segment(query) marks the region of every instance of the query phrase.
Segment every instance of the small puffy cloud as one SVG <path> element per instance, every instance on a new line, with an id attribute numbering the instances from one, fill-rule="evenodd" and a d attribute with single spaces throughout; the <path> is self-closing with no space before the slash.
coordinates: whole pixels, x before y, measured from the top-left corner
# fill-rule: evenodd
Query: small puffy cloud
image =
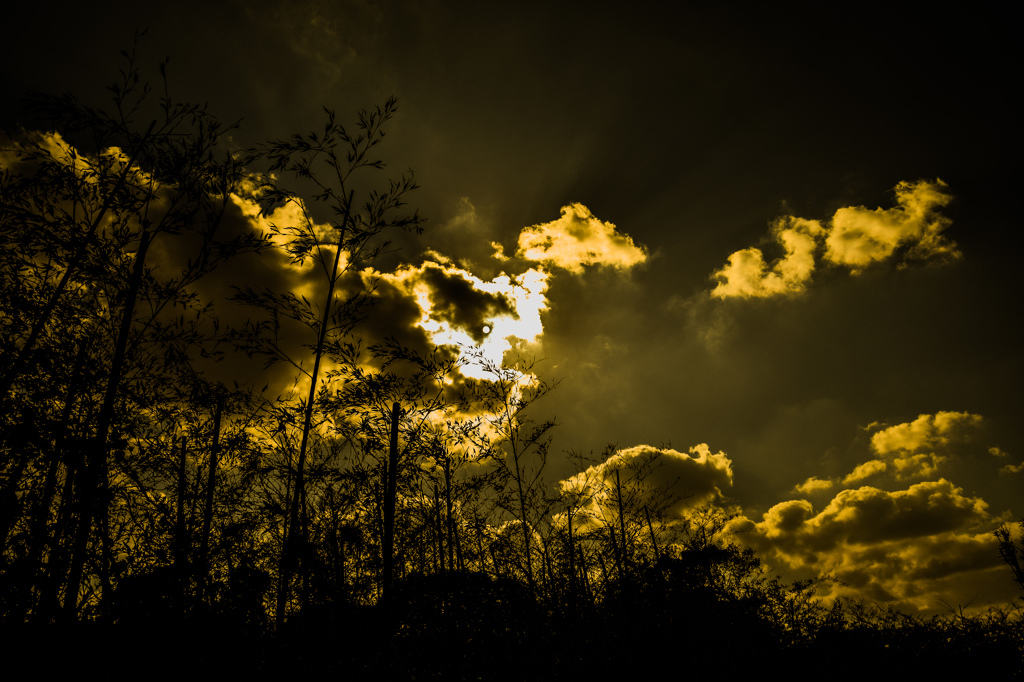
<path id="1" fill-rule="evenodd" d="M 852 485 L 860 482 L 870 477 L 883 472 L 887 469 L 887 465 L 884 461 L 876 460 L 871 461 L 860 464 L 849 474 L 843 480 L 844 485 Z"/>
<path id="2" fill-rule="evenodd" d="M 772 538 L 782 537 L 798 532 L 813 515 L 813 505 L 807 500 L 790 500 L 775 505 L 764 514 L 762 522 L 756 526 L 765 537 Z"/>
<path id="3" fill-rule="evenodd" d="M 812 476 L 802 483 L 796 486 L 794 490 L 802 494 L 808 495 L 828 490 L 832 488 L 834 484 L 831 480 L 817 478 Z"/>
<path id="4" fill-rule="evenodd" d="M 719 281 L 711 296 L 721 298 L 737 297 L 760 298 L 804 292 L 806 283 L 812 276 L 815 266 L 814 254 L 818 240 L 824 232 L 820 222 L 789 216 L 775 220 L 771 229 L 772 237 L 784 250 L 784 256 L 774 261 L 769 269 L 759 248 L 749 248 L 733 253 L 728 260 L 728 264 L 713 275 Z"/>
<path id="5" fill-rule="evenodd" d="M 847 207 L 836 210 L 826 241 L 826 259 L 834 263 L 846 266 L 857 272 L 872 263 L 887 259 L 901 246 L 908 246 L 907 258 L 918 260 L 958 258 L 960 254 L 955 244 L 942 236 L 942 232 L 952 222 L 936 211 L 945 206 L 952 200 L 945 183 L 938 179 L 933 181 L 900 182 L 895 189 L 898 207 L 870 210 L 864 207 Z"/>
<path id="6" fill-rule="evenodd" d="M 939 465 L 948 458 L 931 453 L 919 453 L 911 455 L 904 455 L 897 457 L 893 460 L 895 478 L 899 481 L 903 481 L 916 478 L 925 479 L 932 477 L 938 472 Z"/>
<path id="7" fill-rule="evenodd" d="M 874 434 L 871 440 L 872 448 L 881 455 L 903 452 L 912 452 L 925 449 L 932 450 L 946 446 L 955 440 L 963 438 L 966 432 L 980 425 L 984 419 L 979 415 L 962 412 L 939 412 L 933 415 L 923 414 L 913 421 L 886 428 Z"/>
<path id="8" fill-rule="evenodd" d="M 622 269 L 626 269 L 644 262 L 647 257 L 646 248 L 635 244 L 630 236 L 617 232 L 615 224 L 597 219 L 583 204 L 574 203 L 561 208 L 561 217 L 557 220 L 524 228 L 519 236 L 516 255 L 526 260 L 556 266 L 574 273 L 581 273 L 585 265 L 598 265 Z M 503 257 L 499 248 L 496 255 L 499 259 Z"/>
<path id="9" fill-rule="evenodd" d="M 1015 474 L 1024 471 L 1024 462 L 1017 464 L 1007 464 L 999 468 L 999 474 Z M 989 454 L 995 457 L 1002 458 L 1010 457 L 1007 452 L 996 446 L 993 446 L 988 449 Z"/>
<path id="10" fill-rule="evenodd" d="M 718 283 L 711 293 L 714 298 L 768 298 L 802 293 L 819 263 L 816 258 L 823 254 L 823 260 L 857 274 L 873 263 L 889 259 L 900 250 L 905 261 L 952 260 L 961 256 L 956 244 L 941 234 L 952 222 L 937 211 L 953 200 L 945 183 L 937 179 L 933 181 L 901 182 L 895 187 L 896 208 L 870 210 L 864 207 L 846 207 L 838 209 L 826 223 L 785 215 L 771 224 L 771 241 L 785 253 L 768 265 L 760 248 L 752 247 L 738 251 L 729 256 L 727 264 L 711 275 Z"/>

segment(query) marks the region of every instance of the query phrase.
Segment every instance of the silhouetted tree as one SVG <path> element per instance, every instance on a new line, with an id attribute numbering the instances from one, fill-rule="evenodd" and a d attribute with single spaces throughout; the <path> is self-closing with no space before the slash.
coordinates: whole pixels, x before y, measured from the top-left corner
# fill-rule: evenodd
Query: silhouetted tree
<path id="1" fill-rule="evenodd" d="M 291 592 L 291 578 L 296 569 L 304 570 L 300 557 L 308 542 L 307 460 L 321 388 L 321 364 L 326 354 L 343 344 L 364 315 L 369 293 L 355 275 L 387 247 L 390 232 L 396 229 L 421 230 L 419 215 L 399 213 L 407 193 L 417 188 L 410 173 L 391 181 L 385 191 L 370 190 L 365 201 L 355 201 L 354 176 L 362 170 L 382 170 L 384 163 L 371 155 L 384 136 L 383 126 L 394 114 L 398 105 L 393 98 L 373 111 L 360 111 L 358 122 L 351 132 L 337 120 L 334 112 L 326 108 L 327 120 L 322 130 L 271 142 L 253 151 L 249 161 L 269 160 L 269 173 L 283 172 L 311 186 L 311 195 L 305 198 L 268 181 L 261 188 L 259 197 L 265 213 L 272 216 L 275 208 L 289 202 L 299 209 L 299 222 L 274 225 L 274 231 L 285 239 L 288 257 L 298 266 L 311 259 L 322 271 L 327 290 L 320 306 L 290 292 L 276 292 L 247 285 L 238 288 L 237 300 L 264 310 L 272 316 L 261 328 L 264 353 L 270 363 L 286 360 L 310 380 L 306 398 L 300 408 L 299 445 L 292 471 L 282 543 L 277 621 L 282 623 Z M 275 337 L 280 313 L 300 324 L 312 336 L 312 367 L 307 370 L 302 357 L 294 357 Z M 313 214 L 321 209 L 327 214 L 321 218 Z M 322 228 L 318 220 L 328 221 Z"/>
<path id="2" fill-rule="evenodd" d="M 1013 539 L 1010 528 L 1004 525 L 994 531 L 998 540 L 1000 555 L 1012 572 L 1013 578 L 1023 592 L 1024 590 L 1024 541 Z M 1024 535 L 1024 519 L 1017 524 L 1019 529 Z"/>
<path id="3" fill-rule="evenodd" d="M 140 74 L 132 54 L 127 53 L 120 81 L 111 86 L 112 100 L 110 112 L 83 107 L 73 97 L 36 96 L 30 109 L 56 133 L 15 133 L 5 154 L 4 197 L 4 281 L 16 271 L 21 293 L 7 300 L 9 317 L 19 321 L 3 327 L 4 365 L 0 383 L 8 454 L 3 498 L 19 502 L 5 510 L 2 527 L 6 539 L 23 502 L 36 498 L 32 562 L 43 561 L 42 548 L 49 556 L 35 583 L 40 590 L 61 590 L 64 611 L 70 619 L 88 601 L 106 607 L 116 571 L 111 522 L 111 465 L 128 477 L 123 453 L 143 425 L 140 416 L 161 400 L 160 382 L 187 360 L 187 349 L 210 339 L 200 328 L 208 312 L 190 287 L 230 256 L 262 246 L 257 234 L 222 235 L 220 227 L 243 170 L 236 160 L 218 149 L 225 130 L 204 108 L 171 100 L 166 87 L 158 103 Z M 158 274 L 149 263 L 152 244 L 167 240 L 181 248 L 186 233 L 191 249 L 178 264 L 163 261 Z M 57 531 L 61 547 L 37 541 L 60 490 Z M 75 359 L 49 351 L 70 345 Z M 196 314 L 192 320 L 170 314 L 174 308 Z M 48 472 L 42 479 L 25 473 L 34 469 Z M 32 430 L 29 439 L 16 435 L 27 427 Z"/>

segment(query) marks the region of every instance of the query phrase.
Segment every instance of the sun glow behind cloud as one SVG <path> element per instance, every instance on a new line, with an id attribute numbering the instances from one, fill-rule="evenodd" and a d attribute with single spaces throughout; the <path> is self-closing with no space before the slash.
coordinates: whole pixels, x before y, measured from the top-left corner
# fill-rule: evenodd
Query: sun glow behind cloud
<path id="1" fill-rule="evenodd" d="M 517 259 L 538 264 L 516 274 L 503 272 L 488 282 L 435 251 L 427 251 L 431 259 L 418 266 L 404 266 L 391 273 L 368 272 L 363 279 L 384 279 L 416 303 L 420 315 L 414 324 L 427 333 L 433 345 L 455 347 L 474 353 L 462 353 L 464 360 L 476 355 L 495 367 L 504 367 L 509 351 L 540 342 L 544 331 L 542 315 L 549 307 L 547 295 L 555 271 L 565 276 L 583 276 L 589 266 L 625 270 L 646 260 L 646 249 L 635 244 L 630 236 L 616 231 L 615 225 L 599 220 L 583 204 L 562 206 L 560 219 L 521 229 L 518 241 Z M 489 374 L 481 363 L 470 360 L 460 371 L 466 376 L 481 379 Z M 500 245 L 495 245 L 494 260 L 509 263 Z M 460 222 L 475 218 L 475 211 L 457 217 Z"/>
<path id="2" fill-rule="evenodd" d="M 505 354 L 513 348 L 513 340 L 517 339 L 526 343 L 535 343 L 543 333 L 541 314 L 547 307 L 548 274 L 538 269 L 531 269 L 515 278 L 503 274 L 488 282 L 476 277 L 465 270 L 449 267 L 447 273 L 470 282 L 475 290 L 503 299 L 509 303 L 510 310 L 479 318 L 476 335 L 437 314 L 437 306 L 423 283 L 415 285 L 415 298 L 422 314 L 416 324 L 427 332 L 434 344 L 478 349 L 485 360 L 499 367 L 503 365 Z M 489 375 L 481 364 L 469 363 L 460 370 L 470 378 L 484 379 Z M 433 265 L 425 262 L 421 269 Z"/>

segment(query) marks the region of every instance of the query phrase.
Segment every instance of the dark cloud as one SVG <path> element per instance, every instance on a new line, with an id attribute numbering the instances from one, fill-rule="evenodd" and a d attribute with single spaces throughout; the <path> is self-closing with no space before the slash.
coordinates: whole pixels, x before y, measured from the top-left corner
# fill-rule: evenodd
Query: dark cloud
<path id="1" fill-rule="evenodd" d="M 489 328 L 485 330 L 490 320 L 500 315 L 516 316 L 515 309 L 506 296 L 483 291 L 475 287 L 473 283 L 461 274 L 430 263 L 425 263 L 420 278 L 429 288 L 432 307 L 431 313 L 436 319 L 448 321 L 452 326 L 469 334 L 479 345 L 489 333 Z"/>

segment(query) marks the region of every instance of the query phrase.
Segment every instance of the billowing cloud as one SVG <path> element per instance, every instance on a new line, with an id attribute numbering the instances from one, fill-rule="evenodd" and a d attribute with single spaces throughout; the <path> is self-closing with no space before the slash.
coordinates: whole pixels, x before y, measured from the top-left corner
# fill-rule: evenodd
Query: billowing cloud
<path id="1" fill-rule="evenodd" d="M 646 248 L 635 245 L 631 236 L 617 232 L 615 224 L 597 219 L 587 207 L 579 203 L 561 207 L 561 217 L 557 220 L 524 228 L 519 234 L 517 256 L 526 260 L 562 268 L 574 273 L 582 273 L 584 266 L 597 265 L 622 269 L 626 269 L 644 262 L 647 257 Z M 502 257 L 499 246 L 497 257 Z"/>
<path id="2" fill-rule="evenodd" d="M 954 440 L 964 437 L 967 431 L 976 427 L 982 422 L 982 416 L 965 412 L 955 412 L 941 411 L 933 415 L 921 414 L 912 422 L 904 423 L 883 429 L 872 436 L 871 445 L 876 452 L 883 455 L 900 452 L 913 452 L 926 449 L 932 450 L 946 446 Z"/>
<path id="3" fill-rule="evenodd" d="M 904 261 L 951 260 L 961 256 L 956 244 L 941 234 L 952 222 L 937 212 L 952 200 L 945 182 L 936 181 L 900 182 L 895 189 L 897 206 L 891 209 L 856 207 L 841 207 L 826 224 L 792 216 L 784 216 L 772 222 L 771 241 L 785 253 L 768 265 L 760 248 L 753 247 L 737 251 L 728 257 L 728 263 L 711 276 L 718 282 L 711 295 L 717 298 L 762 298 L 803 293 L 817 266 L 816 255 L 823 251 L 822 259 L 830 264 L 847 268 L 855 275 L 873 263 L 887 260 L 900 250 Z"/>
<path id="4" fill-rule="evenodd" d="M 770 562 L 783 563 L 794 569 L 810 569 L 821 575 L 833 575 L 845 584 L 831 586 L 832 594 L 860 594 L 911 609 L 937 608 L 950 585 L 969 572 L 998 570 L 1000 564 L 991 530 L 996 521 L 981 498 L 969 496 L 946 479 L 918 483 L 906 489 L 890 492 L 869 486 L 839 492 L 819 513 L 808 500 L 789 500 L 773 506 L 756 522 L 741 516 L 730 523 L 736 537 L 761 551 Z"/>
<path id="5" fill-rule="evenodd" d="M 824 232 L 820 222 L 787 216 L 774 221 L 771 230 L 773 239 L 784 249 L 785 255 L 774 261 L 769 269 L 759 248 L 749 248 L 733 253 L 728 260 L 728 264 L 713 275 L 719 281 L 711 296 L 720 298 L 737 297 L 760 298 L 804 292 L 806 282 L 810 279 L 815 267 L 814 254 L 818 240 Z"/>
<path id="6" fill-rule="evenodd" d="M 661 507 L 667 514 L 677 516 L 689 508 L 722 498 L 724 489 L 731 488 L 733 479 L 731 460 L 724 452 L 712 453 L 708 445 L 703 443 L 691 447 L 688 454 L 672 449 L 641 445 L 617 451 L 604 462 L 594 465 L 559 483 L 561 491 L 587 503 L 591 517 L 601 517 L 614 512 L 616 494 L 616 471 L 622 487 L 628 490 L 634 504 L 644 504 Z"/>

